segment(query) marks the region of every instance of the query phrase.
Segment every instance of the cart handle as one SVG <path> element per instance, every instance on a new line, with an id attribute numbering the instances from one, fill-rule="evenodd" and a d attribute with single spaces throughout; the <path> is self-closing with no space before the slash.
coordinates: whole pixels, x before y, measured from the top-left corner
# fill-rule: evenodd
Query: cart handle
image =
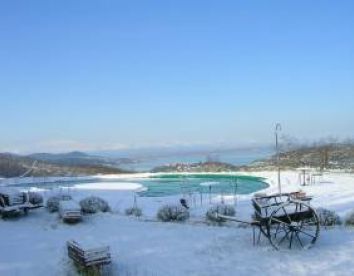
<path id="1" fill-rule="evenodd" d="M 251 225 L 259 225 L 260 223 L 260 222 L 255 220 L 253 221 L 244 221 L 236 218 L 236 217 L 221 215 L 217 213 L 215 213 L 215 218 L 221 218 L 227 220 L 241 223 Z"/>

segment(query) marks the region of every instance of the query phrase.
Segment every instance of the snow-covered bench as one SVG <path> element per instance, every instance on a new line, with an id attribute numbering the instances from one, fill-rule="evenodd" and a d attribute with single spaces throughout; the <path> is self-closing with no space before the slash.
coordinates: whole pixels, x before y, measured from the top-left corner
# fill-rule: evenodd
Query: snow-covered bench
<path id="1" fill-rule="evenodd" d="M 31 209 L 38 208 L 43 206 L 42 202 L 38 202 L 34 203 L 30 201 L 30 198 L 29 193 L 20 191 L 20 190 L 14 188 L 4 187 L 0 187 L 0 212 L 3 216 L 9 213 L 18 212 L 24 211 L 26 214 L 29 209 Z"/>
<path id="2" fill-rule="evenodd" d="M 101 269 L 102 267 L 111 263 L 111 259 L 110 248 L 107 246 L 98 246 L 86 245 L 80 244 L 75 241 L 68 241 L 67 243 L 68 255 L 74 262 L 77 265 L 82 269 L 94 268 Z"/>
<path id="3" fill-rule="evenodd" d="M 72 200 L 67 200 L 69 201 L 60 201 L 59 206 L 59 214 L 62 219 L 67 222 L 77 222 L 81 220 L 82 218 L 81 208 L 79 204 Z"/>

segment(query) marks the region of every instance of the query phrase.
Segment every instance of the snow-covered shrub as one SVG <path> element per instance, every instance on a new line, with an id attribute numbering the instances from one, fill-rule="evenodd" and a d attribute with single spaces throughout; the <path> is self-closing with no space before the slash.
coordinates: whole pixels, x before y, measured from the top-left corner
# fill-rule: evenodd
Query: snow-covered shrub
<path id="1" fill-rule="evenodd" d="M 57 212 L 59 209 L 59 202 L 62 200 L 70 200 L 73 198 L 69 195 L 57 195 L 49 198 L 48 199 L 46 203 L 46 205 L 47 209 L 51 212 Z"/>
<path id="2" fill-rule="evenodd" d="M 349 212 L 349 215 L 348 213 L 345 219 L 345 225 L 348 226 L 354 226 L 354 210 L 353 210 Z"/>
<path id="3" fill-rule="evenodd" d="M 44 202 L 43 197 L 40 193 L 34 192 L 28 192 L 28 194 L 29 202 L 34 205 L 38 205 L 43 203 Z"/>
<path id="4" fill-rule="evenodd" d="M 210 208 L 207 212 L 206 215 L 207 220 L 214 223 L 218 223 L 220 224 L 225 222 L 226 220 L 217 216 L 217 214 L 227 216 L 235 216 L 236 211 L 235 210 L 234 206 L 230 205 L 223 204 L 219 204 Z"/>
<path id="5" fill-rule="evenodd" d="M 132 208 L 128 208 L 125 210 L 125 214 L 128 216 L 132 216 L 141 217 L 142 215 L 142 209 L 141 209 L 137 207 L 130 207 Z"/>
<path id="6" fill-rule="evenodd" d="M 21 211 L 17 210 L 12 210 L 10 211 L 4 211 L 0 213 L 1 217 L 4 219 L 11 218 L 15 218 L 19 217 L 22 213 Z"/>
<path id="7" fill-rule="evenodd" d="M 319 218 L 320 224 L 322 226 L 332 226 L 339 225 L 341 224 L 341 220 L 339 216 L 337 215 L 335 211 L 333 211 L 323 208 L 318 208 L 317 207 L 316 212 Z"/>
<path id="8" fill-rule="evenodd" d="M 108 203 L 103 199 L 99 197 L 91 196 L 92 197 L 88 197 L 80 201 L 80 204 L 81 208 L 84 213 L 89 213 L 106 212 L 110 211 L 110 207 Z"/>
<path id="9" fill-rule="evenodd" d="M 185 208 L 181 206 L 177 205 L 165 205 L 160 208 L 157 213 L 157 218 L 162 221 L 164 222 L 175 221 L 184 221 L 188 219 L 189 217 L 189 211 Z"/>

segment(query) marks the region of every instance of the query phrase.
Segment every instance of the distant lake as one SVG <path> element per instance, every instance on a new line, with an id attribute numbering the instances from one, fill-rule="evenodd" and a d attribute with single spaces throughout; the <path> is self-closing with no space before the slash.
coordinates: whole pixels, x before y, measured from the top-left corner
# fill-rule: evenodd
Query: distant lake
<path id="1" fill-rule="evenodd" d="M 223 162 L 239 166 L 240 165 L 246 165 L 256 160 L 266 158 L 272 155 L 274 153 L 270 149 L 266 150 L 264 149 L 262 150 L 253 150 L 231 151 L 229 152 L 225 151 L 221 152 L 205 153 L 189 153 L 171 154 L 167 156 L 155 156 L 138 159 L 137 163 L 124 165 L 119 166 L 124 169 L 132 170 L 141 172 L 144 171 L 149 171 L 156 167 L 170 164 L 181 163 L 191 163 L 204 162 L 208 160 Z"/>

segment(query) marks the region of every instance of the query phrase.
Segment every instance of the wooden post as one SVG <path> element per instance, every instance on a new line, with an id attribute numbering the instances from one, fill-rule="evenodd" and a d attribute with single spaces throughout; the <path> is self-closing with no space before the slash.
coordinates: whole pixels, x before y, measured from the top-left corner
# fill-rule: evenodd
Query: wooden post
<path id="1" fill-rule="evenodd" d="M 279 194 L 282 194 L 281 183 L 281 178 L 280 173 L 281 175 L 280 162 L 280 156 L 279 143 L 279 139 L 278 135 L 279 133 L 282 129 L 281 125 L 278 123 L 277 122 L 275 129 L 275 136 L 276 150 L 277 158 L 278 176 L 278 186 Z"/>

